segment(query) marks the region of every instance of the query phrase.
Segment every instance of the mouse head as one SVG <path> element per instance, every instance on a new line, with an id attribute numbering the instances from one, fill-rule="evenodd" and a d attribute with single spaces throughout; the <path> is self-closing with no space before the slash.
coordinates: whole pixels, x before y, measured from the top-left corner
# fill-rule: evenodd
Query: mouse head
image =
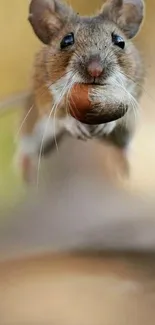
<path id="1" fill-rule="evenodd" d="M 92 84 L 94 83 L 102 85 L 108 81 L 112 83 L 123 82 L 128 77 L 134 79 L 136 74 L 135 49 L 130 40 L 136 35 L 139 30 L 143 20 L 144 10 L 144 5 L 143 0 L 107 0 L 102 7 L 100 11 L 96 16 L 90 17 L 82 17 L 77 14 L 67 5 L 57 0 L 32 0 L 30 4 L 29 13 L 29 20 L 35 33 L 43 43 L 47 45 L 46 58 L 46 63 L 49 81 L 55 83 L 66 76 L 66 85 L 76 82 Z M 118 76 L 121 80 L 119 82 Z"/>

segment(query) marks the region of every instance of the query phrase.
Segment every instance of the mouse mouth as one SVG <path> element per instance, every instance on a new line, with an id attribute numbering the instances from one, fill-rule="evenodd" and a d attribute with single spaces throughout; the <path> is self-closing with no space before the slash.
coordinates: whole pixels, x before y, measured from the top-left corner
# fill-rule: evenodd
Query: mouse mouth
<path id="1" fill-rule="evenodd" d="M 101 82 L 93 80 L 95 81 L 91 82 L 83 82 L 78 84 L 83 85 L 87 85 L 88 87 L 91 86 L 106 86 L 106 82 L 104 81 Z"/>

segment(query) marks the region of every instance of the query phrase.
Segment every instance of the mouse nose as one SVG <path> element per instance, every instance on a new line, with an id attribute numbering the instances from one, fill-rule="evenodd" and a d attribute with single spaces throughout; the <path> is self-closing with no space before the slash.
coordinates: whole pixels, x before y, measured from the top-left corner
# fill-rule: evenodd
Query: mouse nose
<path id="1" fill-rule="evenodd" d="M 87 69 L 88 72 L 90 76 L 94 78 L 98 77 L 102 74 L 103 70 L 103 68 L 100 63 L 96 61 L 93 61 L 89 63 Z"/>

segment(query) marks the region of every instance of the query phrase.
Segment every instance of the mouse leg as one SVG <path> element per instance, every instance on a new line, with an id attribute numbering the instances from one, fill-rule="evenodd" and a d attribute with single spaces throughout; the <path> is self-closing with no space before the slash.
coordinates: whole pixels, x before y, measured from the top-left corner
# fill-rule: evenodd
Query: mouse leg
<path id="1" fill-rule="evenodd" d="M 119 149 L 121 157 L 122 157 L 122 163 L 123 169 L 122 167 L 123 175 L 127 177 L 128 177 L 130 173 L 130 168 L 129 157 L 131 145 L 132 135 L 133 135 L 131 131 L 124 125 L 120 125 L 119 123 L 114 129 L 107 139 L 109 141 L 117 148 Z"/>
<path id="2" fill-rule="evenodd" d="M 119 171 L 123 176 L 128 177 L 130 172 L 129 160 L 129 156 L 131 144 L 131 142 L 133 135 L 133 130 L 127 124 L 123 123 L 116 123 L 116 126 L 107 134 L 104 133 L 102 137 L 99 137 L 99 140 L 104 140 L 108 143 L 113 145 L 117 150 L 117 152 L 120 158 L 119 161 L 121 161 Z M 115 163 L 113 164 L 116 164 L 116 160 Z"/>
<path id="3" fill-rule="evenodd" d="M 23 134 L 20 138 L 18 149 L 18 156 L 17 160 L 19 168 L 20 168 L 23 180 L 27 183 L 36 183 L 39 160 L 46 156 L 50 153 L 52 149 L 54 149 L 58 143 L 58 142 L 63 134 L 63 130 L 61 128 L 61 130 L 57 128 L 55 132 L 55 136 L 52 135 L 44 136 L 45 130 L 46 129 L 45 124 L 45 120 L 43 121 L 37 121 L 37 122 L 32 133 L 27 133 Z M 40 131 L 40 124 L 42 127 L 41 133 Z"/>
<path id="4" fill-rule="evenodd" d="M 129 108 L 129 109 L 125 116 L 122 119 L 118 120 L 115 127 L 109 135 L 108 134 L 107 140 L 109 141 L 122 151 L 126 157 L 127 158 L 129 158 L 130 151 L 133 137 L 135 133 L 137 120 L 136 122 L 135 117 L 133 110 Z"/>
<path id="5" fill-rule="evenodd" d="M 33 104 L 29 99 L 29 105 L 27 103 L 21 123 L 19 140 L 17 146 L 16 161 L 15 159 L 16 164 L 20 169 L 22 176 L 23 180 L 27 183 L 36 183 L 39 159 L 47 153 L 49 152 L 50 147 L 54 146 L 54 145 L 62 134 L 64 129 L 63 125 L 59 119 L 48 118 L 48 114 L 41 117 L 39 116 L 37 108 Z"/>
<path id="6" fill-rule="evenodd" d="M 106 136 L 106 140 L 109 141 L 117 147 L 121 149 L 126 151 L 128 149 L 132 136 L 131 132 L 129 130 L 126 126 L 120 124 L 119 126 L 118 124 L 108 136 Z"/>

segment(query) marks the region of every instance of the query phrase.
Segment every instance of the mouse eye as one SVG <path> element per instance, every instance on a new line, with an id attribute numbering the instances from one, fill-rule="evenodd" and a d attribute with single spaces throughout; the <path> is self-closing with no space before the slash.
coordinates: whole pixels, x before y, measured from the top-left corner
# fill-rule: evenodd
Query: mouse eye
<path id="1" fill-rule="evenodd" d="M 122 49 L 126 48 L 125 47 L 125 42 L 121 36 L 114 34 L 112 34 L 112 40 L 113 44 L 121 48 Z"/>
<path id="2" fill-rule="evenodd" d="M 74 44 L 74 34 L 73 33 L 69 33 L 69 34 L 65 36 L 62 40 L 60 44 L 60 48 L 63 49 Z"/>

